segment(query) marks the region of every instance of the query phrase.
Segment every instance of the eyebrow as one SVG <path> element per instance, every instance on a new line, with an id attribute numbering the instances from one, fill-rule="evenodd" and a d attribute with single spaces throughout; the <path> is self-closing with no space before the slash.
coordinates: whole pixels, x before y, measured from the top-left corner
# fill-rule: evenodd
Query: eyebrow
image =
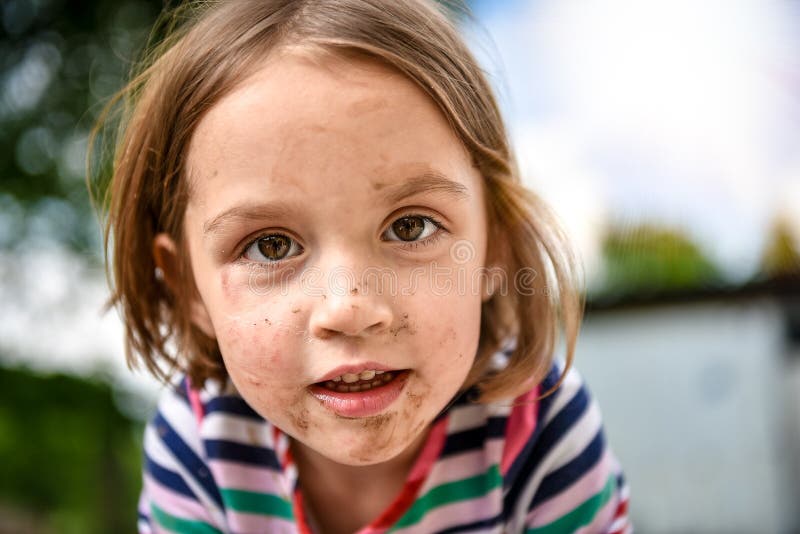
<path id="1" fill-rule="evenodd" d="M 258 204 L 246 204 L 238 205 L 226 210 L 207 221 L 203 225 L 203 235 L 207 237 L 221 230 L 224 226 L 230 222 L 237 221 L 262 220 L 272 218 L 277 219 L 290 217 L 292 210 L 284 204 L 280 203 L 260 203 Z"/>
<path id="2" fill-rule="evenodd" d="M 436 171 L 427 171 L 423 173 L 412 177 L 401 184 L 389 186 L 385 186 L 387 190 L 383 196 L 384 202 L 390 204 L 399 202 L 407 198 L 422 192 L 438 192 L 453 197 L 454 200 L 465 200 L 469 198 L 468 188 L 465 185 L 455 181 Z"/>
<path id="3" fill-rule="evenodd" d="M 421 174 L 414 176 L 400 184 L 388 186 L 375 184 L 378 189 L 386 189 L 382 196 L 383 202 L 390 204 L 397 203 L 419 193 L 430 192 L 442 193 L 456 200 L 465 200 L 469 198 L 468 188 L 463 184 L 455 181 L 436 171 L 427 171 Z M 282 203 L 240 204 L 226 210 L 203 223 L 203 235 L 207 237 L 217 232 L 230 222 L 239 221 L 290 218 L 294 212 L 290 207 Z"/>

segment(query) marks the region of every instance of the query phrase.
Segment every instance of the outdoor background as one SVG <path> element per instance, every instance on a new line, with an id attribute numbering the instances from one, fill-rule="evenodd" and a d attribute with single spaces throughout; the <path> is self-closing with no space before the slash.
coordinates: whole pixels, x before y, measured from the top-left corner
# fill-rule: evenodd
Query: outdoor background
<path id="1" fill-rule="evenodd" d="M 800 532 L 800 240 L 800 5 L 797 1 L 483 0 L 470 2 L 478 23 L 461 22 L 470 42 L 495 85 L 528 184 L 553 205 L 579 249 L 585 267 L 589 305 L 575 360 L 604 411 L 609 439 L 624 466 L 632 491 L 631 514 L 639 533 Z M 121 84 L 163 1 L 2 0 L 0 51 L 0 532 L 51 533 L 125 532 L 133 530 L 140 479 L 140 436 L 159 389 L 152 379 L 125 369 L 120 322 L 115 312 L 100 313 L 107 293 L 102 264 L 101 235 L 83 184 L 87 134 L 103 103 Z"/>

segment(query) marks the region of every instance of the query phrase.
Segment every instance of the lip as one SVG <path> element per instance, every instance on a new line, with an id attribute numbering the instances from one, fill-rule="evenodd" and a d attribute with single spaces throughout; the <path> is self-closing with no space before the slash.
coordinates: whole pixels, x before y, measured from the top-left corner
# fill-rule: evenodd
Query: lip
<path id="1" fill-rule="evenodd" d="M 368 390 L 356 392 L 343 392 L 333 391 L 314 383 L 308 388 L 311 395 L 315 397 L 323 406 L 338 415 L 347 418 L 359 418 L 377 415 L 389 407 L 401 395 L 411 372 L 407 370 L 397 371 L 397 376 L 385 384 Z M 361 369 L 377 369 L 374 367 L 361 367 Z M 331 376 L 339 376 L 335 374 Z"/>
<path id="2" fill-rule="evenodd" d="M 313 383 L 318 383 L 327 381 L 341 375 L 349 373 L 352 374 L 358 374 L 366 370 L 389 371 L 398 371 L 398 369 L 393 368 L 374 362 L 366 362 L 361 364 L 349 365 L 345 365 L 335 368 Z"/>

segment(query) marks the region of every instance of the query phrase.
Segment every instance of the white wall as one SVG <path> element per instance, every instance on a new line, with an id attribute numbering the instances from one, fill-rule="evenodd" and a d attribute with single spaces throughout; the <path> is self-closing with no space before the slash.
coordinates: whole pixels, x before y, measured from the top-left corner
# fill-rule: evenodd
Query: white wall
<path id="1" fill-rule="evenodd" d="M 765 299 L 740 303 L 705 303 L 602 313 L 587 316 L 576 353 L 576 366 L 583 374 L 605 413 L 607 436 L 625 468 L 632 492 L 631 514 L 640 533 L 785 533 L 798 528 L 794 508 L 800 496 L 793 469 L 787 468 L 797 461 L 797 435 L 792 433 L 800 427 L 795 404 L 800 379 L 791 378 L 778 303 Z M 786 421 L 793 418 L 799 425 L 795 429 Z"/>

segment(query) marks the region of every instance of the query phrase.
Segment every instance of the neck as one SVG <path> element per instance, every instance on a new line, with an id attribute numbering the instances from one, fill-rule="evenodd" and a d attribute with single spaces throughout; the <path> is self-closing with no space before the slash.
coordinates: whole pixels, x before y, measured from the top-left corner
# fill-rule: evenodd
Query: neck
<path id="1" fill-rule="evenodd" d="M 423 432 L 412 444 L 397 456 L 386 461 L 372 465 L 358 466 L 346 465 L 333 461 L 295 440 L 291 442 L 292 454 L 296 465 L 306 513 L 319 525 L 318 531 L 325 533 L 353 532 L 375 520 L 394 500 L 401 490 L 427 437 L 428 432 Z"/>

